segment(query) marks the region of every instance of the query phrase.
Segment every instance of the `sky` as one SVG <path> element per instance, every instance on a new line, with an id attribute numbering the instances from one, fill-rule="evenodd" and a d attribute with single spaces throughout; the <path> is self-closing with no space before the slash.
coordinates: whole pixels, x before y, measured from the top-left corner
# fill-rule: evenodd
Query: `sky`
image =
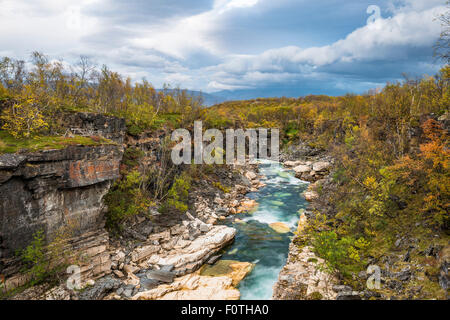
<path id="1" fill-rule="evenodd" d="M 249 98 L 268 96 L 299 96 L 309 94 L 341 95 L 348 92 L 359 93 L 382 86 L 387 82 L 401 80 L 404 72 L 411 76 L 434 75 L 439 69 L 439 63 L 432 57 L 433 47 L 442 29 L 436 17 L 446 10 L 445 0 L 216 0 L 32 0 L 0 0 L 0 55 L 28 60 L 31 52 L 40 51 L 53 58 L 73 63 L 82 55 L 87 56 L 99 66 L 106 64 L 113 70 L 138 81 L 144 77 L 159 89 L 165 84 L 209 93 L 232 92 L 236 97 Z"/>

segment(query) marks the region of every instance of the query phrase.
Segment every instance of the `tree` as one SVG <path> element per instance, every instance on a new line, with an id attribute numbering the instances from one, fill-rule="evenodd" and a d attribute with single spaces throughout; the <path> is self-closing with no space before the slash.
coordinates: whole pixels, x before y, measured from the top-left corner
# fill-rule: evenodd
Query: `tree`
<path id="1" fill-rule="evenodd" d="M 2 113 L 0 117 L 4 124 L 3 123 L 2 129 L 6 130 L 16 138 L 29 137 L 37 133 L 41 130 L 49 127 L 40 109 L 40 105 L 39 100 L 32 87 L 26 85 L 25 91 L 19 101 L 11 106 L 6 108 Z"/>
<path id="2" fill-rule="evenodd" d="M 442 31 L 440 37 L 435 46 L 435 53 L 434 51 L 435 56 L 444 61 L 448 64 L 450 63 L 450 1 L 447 1 L 448 9 L 445 13 L 439 16 L 439 19 L 442 25 Z"/>

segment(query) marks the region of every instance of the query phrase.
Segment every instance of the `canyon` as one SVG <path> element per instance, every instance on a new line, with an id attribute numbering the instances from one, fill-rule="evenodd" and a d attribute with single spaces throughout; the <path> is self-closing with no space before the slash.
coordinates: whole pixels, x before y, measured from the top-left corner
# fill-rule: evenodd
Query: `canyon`
<path id="1" fill-rule="evenodd" d="M 139 138 L 127 135 L 125 122 L 118 118 L 85 113 L 76 113 L 65 116 L 68 137 L 75 134 L 94 135 L 108 139 L 106 143 L 91 145 L 71 145 L 56 149 L 0 155 L 0 241 L 0 272 L 5 278 L 3 290 L 7 292 L 27 284 L 30 279 L 29 275 L 22 272 L 23 264 L 17 253 L 31 243 L 37 232 L 42 230 L 45 244 L 52 244 L 63 231 L 70 235 L 65 241 L 62 250 L 70 255 L 70 262 L 80 268 L 82 293 L 67 289 L 65 282 L 53 288 L 42 285 L 29 288 L 14 297 L 14 299 L 111 299 L 152 297 L 161 299 L 168 294 L 144 294 L 169 281 L 170 291 L 179 291 L 185 287 L 183 277 L 187 275 L 192 283 L 195 272 L 233 241 L 237 230 L 223 225 L 213 225 L 217 221 L 237 210 L 241 211 L 252 202 L 244 197 L 245 193 L 258 187 L 259 183 L 255 174 L 251 174 L 253 181 L 244 177 L 245 167 L 234 179 L 243 184 L 236 184 L 230 193 L 210 197 L 192 194 L 194 198 L 194 212 L 173 216 L 165 216 L 150 207 L 148 216 L 134 217 L 127 228 L 129 238 L 121 241 L 109 234 L 105 227 L 105 214 L 107 210 L 104 199 L 115 180 L 120 178 L 120 168 L 123 155 L 127 147 L 136 146 L 148 152 L 147 161 L 157 161 L 156 151 L 161 145 L 164 133 Z M 201 289 L 198 297 L 238 299 L 240 292 L 233 288 L 238 284 L 234 275 L 215 278 L 197 275 L 196 283 L 202 288 L 214 287 L 220 283 L 226 291 L 216 289 L 214 294 Z M 238 272 L 238 278 L 242 279 L 250 270 L 238 264 L 233 267 L 242 267 L 248 271 Z M 222 294 L 230 291 L 230 295 Z"/>
<path id="2" fill-rule="evenodd" d="M 72 113 L 64 117 L 68 129 L 66 135 L 98 136 L 108 139 L 100 143 L 70 145 L 55 149 L 0 155 L 0 273 L 5 279 L 2 290 L 6 293 L 29 283 L 29 275 L 22 272 L 23 264 L 17 252 L 29 245 L 38 231 L 43 231 L 45 244 L 52 244 L 64 232 L 71 234 L 64 242 L 63 251 L 68 253 L 70 262 L 80 267 L 81 282 L 79 290 L 68 289 L 64 281 L 56 286 L 40 285 L 31 287 L 14 295 L 11 299 L 117 300 L 200 299 L 227 299 L 234 300 L 242 298 L 239 286 L 255 269 L 258 274 L 258 261 L 233 259 L 232 245 L 239 233 L 253 227 L 245 213 L 254 211 L 260 203 L 250 196 L 268 185 L 258 165 L 240 164 L 217 168 L 216 173 L 220 180 L 233 187 L 225 192 L 219 190 L 206 181 L 197 181 L 189 194 L 190 210 L 181 214 L 161 214 L 154 205 L 149 207 L 147 214 L 133 217 L 124 226 L 124 235 L 119 237 L 110 234 L 105 227 L 105 215 L 108 209 L 103 199 L 120 176 L 124 154 L 128 148 L 138 148 L 145 151 L 144 162 L 159 163 L 161 145 L 167 133 L 160 130 L 136 136 L 128 134 L 124 119 L 88 113 Z M 330 201 L 327 197 L 326 188 L 333 188 L 332 179 L 334 159 L 327 154 L 300 143 L 283 153 L 280 162 L 284 169 L 278 173 L 279 177 L 289 180 L 286 171 L 305 183 L 310 183 L 302 195 L 310 204 L 295 217 L 296 233 L 291 237 L 291 227 L 281 222 L 270 221 L 266 229 L 272 228 L 278 238 L 289 239 L 287 257 L 274 285 L 272 299 L 289 300 L 322 299 L 352 299 L 389 298 L 369 290 L 355 291 L 319 267 L 325 262 L 316 256 L 312 248 L 300 245 L 302 233 L 316 210 L 327 212 Z M 419 276 L 406 267 L 400 270 L 382 269 L 383 280 L 387 283 L 403 283 Z M 428 254 L 437 256 L 444 271 L 448 263 L 448 249 L 431 248 Z M 440 280 L 444 287 L 449 275 L 442 273 Z M 369 275 L 362 273 L 356 276 L 364 283 Z"/>

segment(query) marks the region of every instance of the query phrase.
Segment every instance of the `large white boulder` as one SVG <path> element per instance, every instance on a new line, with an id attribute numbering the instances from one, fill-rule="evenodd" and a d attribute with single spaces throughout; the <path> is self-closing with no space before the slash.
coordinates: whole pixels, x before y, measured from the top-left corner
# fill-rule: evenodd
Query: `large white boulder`
<path id="1" fill-rule="evenodd" d="M 236 229 L 225 226 L 211 226 L 209 231 L 199 236 L 187 246 L 180 249 L 175 249 L 163 254 L 154 254 L 148 259 L 148 263 L 160 265 L 174 265 L 176 274 L 181 275 L 187 273 L 195 266 L 200 266 L 208 259 L 231 241 L 235 237 Z"/>
<path id="2" fill-rule="evenodd" d="M 294 170 L 296 174 L 300 174 L 304 173 L 309 172 L 311 171 L 311 167 L 306 165 L 298 165 L 300 166 L 296 166 L 293 170 Z"/>
<path id="3" fill-rule="evenodd" d="M 284 165 L 287 167 L 294 167 L 298 166 L 302 164 L 302 161 L 288 161 L 284 162 Z"/>
<path id="4" fill-rule="evenodd" d="M 318 172 L 326 171 L 331 167 L 331 163 L 326 161 L 318 161 L 320 162 L 315 162 L 313 165 L 313 171 Z"/>

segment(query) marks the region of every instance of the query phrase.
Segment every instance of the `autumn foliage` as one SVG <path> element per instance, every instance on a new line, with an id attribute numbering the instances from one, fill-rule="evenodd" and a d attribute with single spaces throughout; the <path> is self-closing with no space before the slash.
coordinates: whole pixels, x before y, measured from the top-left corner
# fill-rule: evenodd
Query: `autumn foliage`
<path id="1" fill-rule="evenodd" d="M 154 128 L 161 125 L 180 126 L 198 116 L 202 103 L 202 96 L 191 96 L 185 90 L 165 88 L 161 90 L 157 90 L 145 79 L 140 82 L 133 83 L 130 78 L 125 78 L 104 66 L 98 69 L 85 57 L 81 57 L 78 64 L 69 67 L 62 61 L 51 61 L 47 56 L 35 51 L 31 56 L 32 68 L 27 68 L 25 61 L 6 58 L 0 59 L 0 105 L 2 128 L 17 137 L 22 136 L 28 137 L 34 134 L 56 134 L 63 128 L 58 128 L 58 119 L 62 112 L 79 111 L 87 111 L 108 114 L 125 118 L 131 133 L 138 134 L 146 129 Z"/>

